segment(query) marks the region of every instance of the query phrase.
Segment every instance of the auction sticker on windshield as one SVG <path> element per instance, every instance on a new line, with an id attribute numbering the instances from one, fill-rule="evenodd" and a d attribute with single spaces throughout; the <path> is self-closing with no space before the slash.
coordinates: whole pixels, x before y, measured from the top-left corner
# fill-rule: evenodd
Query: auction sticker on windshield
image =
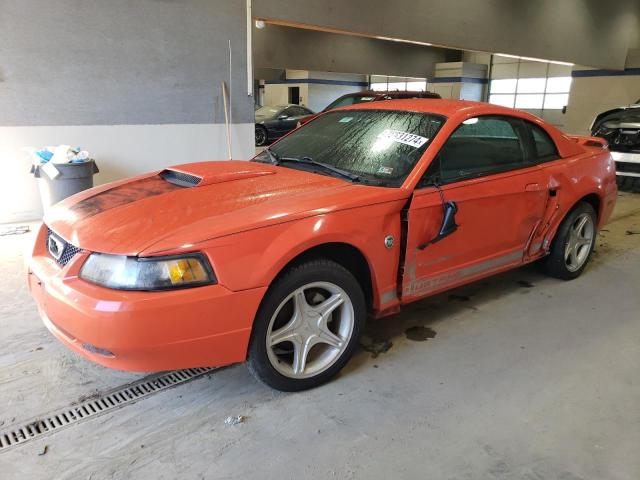
<path id="1" fill-rule="evenodd" d="M 380 138 L 388 139 L 395 142 L 405 144 L 411 146 L 415 148 L 419 148 L 425 144 L 428 140 L 428 138 L 418 135 L 391 129 L 386 129 L 377 136 Z"/>

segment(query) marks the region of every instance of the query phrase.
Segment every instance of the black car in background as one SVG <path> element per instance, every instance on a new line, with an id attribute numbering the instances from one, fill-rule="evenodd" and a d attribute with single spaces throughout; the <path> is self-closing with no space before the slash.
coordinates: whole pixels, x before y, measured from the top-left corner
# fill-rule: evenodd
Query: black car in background
<path id="1" fill-rule="evenodd" d="M 332 102 L 319 113 L 311 117 L 307 117 L 300 122 L 301 125 L 311 120 L 320 114 L 336 108 L 362 103 L 366 103 L 374 101 L 379 101 L 397 99 L 426 98 L 441 99 L 440 95 L 434 92 L 422 91 L 380 91 L 366 90 L 343 95 Z"/>
<path id="2" fill-rule="evenodd" d="M 306 107 L 298 105 L 281 105 L 279 106 L 265 106 L 261 107 L 255 111 L 255 146 L 263 146 L 277 139 L 295 128 L 300 121 L 315 114 Z"/>
<path id="3" fill-rule="evenodd" d="M 617 182 L 620 189 L 640 193 L 640 98 L 636 104 L 625 107 L 620 107 L 600 113 L 593 122 L 590 134 L 607 140 L 611 154 L 616 163 Z"/>

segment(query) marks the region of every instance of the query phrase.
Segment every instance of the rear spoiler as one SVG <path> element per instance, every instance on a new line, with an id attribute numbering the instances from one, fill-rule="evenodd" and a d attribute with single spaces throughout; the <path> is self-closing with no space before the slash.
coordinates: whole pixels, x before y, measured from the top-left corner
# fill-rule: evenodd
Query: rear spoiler
<path id="1" fill-rule="evenodd" d="M 568 137 L 580 145 L 586 147 L 592 147 L 604 149 L 608 148 L 608 142 L 602 138 L 590 136 L 569 135 Z"/>

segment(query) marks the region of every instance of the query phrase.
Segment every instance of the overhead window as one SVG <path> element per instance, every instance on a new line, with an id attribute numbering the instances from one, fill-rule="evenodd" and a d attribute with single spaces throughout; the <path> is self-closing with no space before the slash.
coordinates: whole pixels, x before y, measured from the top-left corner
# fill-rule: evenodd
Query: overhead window
<path id="1" fill-rule="evenodd" d="M 490 103 L 506 107 L 513 108 L 515 104 L 515 94 L 491 94 L 489 98 Z"/>
<path id="2" fill-rule="evenodd" d="M 525 78 L 495 79 L 491 80 L 490 87 L 489 102 L 497 105 L 528 110 L 560 110 L 568 104 L 569 95 L 572 78 L 568 77 L 547 77 Z"/>
<path id="3" fill-rule="evenodd" d="M 544 102 L 544 94 L 520 94 L 516 96 L 515 107 L 519 109 L 542 109 Z"/>
<path id="4" fill-rule="evenodd" d="M 388 90 L 388 86 L 387 82 L 377 82 L 375 83 L 371 83 L 370 88 L 371 90 L 376 91 L 386 91 Z"/>
<path id="5" fill-rule="evenodd" d="M 370 84 L 370 89 L 374 91 L 427 91 L 427 79 L 419 78 L 414 78 L 408 77 L 401 81 L 396 81 L 397 77 L 393 77 L 391 78 L 387 77 L 386 81 L 375 81 Z M 375 77 L 379 79 L 384 77 Z"/>
<path id="6" fill-rule="evenodd" d="M 491 81 L 491 93 L 498 94 L 512 94 L 516 92 L 517 83 L 517 79 L 496 79 Z"/>

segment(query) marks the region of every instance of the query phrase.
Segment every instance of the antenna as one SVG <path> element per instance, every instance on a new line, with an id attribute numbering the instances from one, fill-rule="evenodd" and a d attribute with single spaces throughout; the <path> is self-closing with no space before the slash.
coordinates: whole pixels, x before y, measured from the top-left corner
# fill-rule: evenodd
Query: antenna
<path id="1" fill-rule="evenodd" d="M 231 134 L 230 129 L 228 100 L 227 97 L 228 96 L 226 82 L 222 80 L 222 90 L 224 106 L 225 121 L 226 131 L 226 135 L 228 151 L 228 159 L 232 160 Z"/>
<path id="2" fill-rule="evenodd" d="M 231 85 L 232 63 L 231 40 L 228 41 L 229 49 L 229 86 L 227 86 L 226 82 L 222 80 L 222 92 L 223 96 L 225 120 L 228 154 L 229 160 L 233 159 L 232 151 L 231 132 L 230 125 L 232 121 L 231 96 L 230 83 Z"/>

